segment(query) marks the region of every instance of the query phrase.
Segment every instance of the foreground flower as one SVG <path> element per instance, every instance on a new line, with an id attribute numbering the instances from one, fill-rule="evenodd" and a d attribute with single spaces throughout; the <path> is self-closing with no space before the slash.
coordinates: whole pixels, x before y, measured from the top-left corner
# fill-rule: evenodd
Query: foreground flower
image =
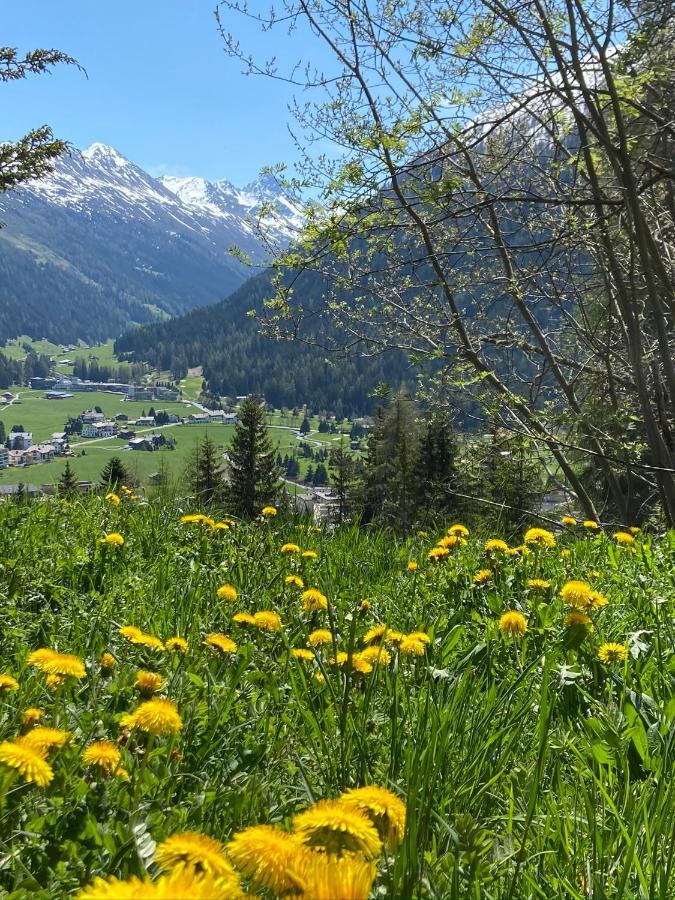
<path id="1" fill-rule="evenodd" d="M 224 654 L 233 654 L 237 652 L 237 644 L 227 635 L 219 633 L 210 633 L 205 639 L 203 643 L 218 650 Z"/>
<path id="2" fill-rule="evenodd" d="M 418 564 L 415 560 L 410 560 L 407 564 L 407 570 L 413 572 L 417 570 L 418 568 Z"/>
<path id="3" fill-rule="evenodd" d="M 571 580 L 564 584 L 561 589 L 560 594 L 564 602 L 568 605 L 580 608 L 588 606 L 591 598 L 591 594 L 592 590 L 589 584 L 580 580 Z"/>
<path id="4" fill-rule="evenodd" d="M 279 615 L 273 611 L 266 610 L 257 612 L 253 616 L 253 620 L 251 624 L 258 629 L 270 632 L 278 632 L 282 630 L 282 623 Z"/>
<path id="5" fill-rule="evenodd" d="M 271 518 L 277 516 L 277 509 L 273 506 L 264 506 L 261 511 L 261 515 L 266 518 Z"/>
<path id="6" fill-rule="evenodd" d="M 144 646 L 154 650 L 161 651 L 165 649 L 164 645 L 160 639 L 152 635 L 146 634 L 139 628 L 135 626 L 123 626 L 119 628 L 119 633 L 133 644 Z"/>
<path id="7" fill-rule="evenodd" d="M 404 636 L 398 645 L 401 656 L 423 656 L 426 649 L 425 643 L 411 636 Z"/>
<path id="8" fill-rule="evenodd" d="M 268 825 L 261 825 L 248 828 L 234 836 L 226 847 L 226 853 L 238 869 L 253 880 L 256 886 L 267 888 L 278 896 L 287 894 L 300 893 L 304 885 L 299 872 L 302 856 L 298 843 L 294 837 L 278 828 Z"/>
<path id="9" fill-rule="evenodd" d="M 244 895 L 235 878 L 217 877 L 207 874 L 199 874 L 184 867 L 153 881 L 133 876 L 127 880 L 121 880 L 114 876 L 104 879 L 99 877 L 77 894 L 75 900 L 238 900 Z"/>
<path id="10" fill-rule="evenodd" d="M 454 524 L 448 528 L 448 535 L 458 535 L 462 537 L 467 537 L 469 534 L 469 529 L 462 524 Z"/>
<path id="11" fill-rule="evenodd" d="M 302 552 L 302 558 L 307 559 L 315 559 L 319 556 L 318 555 L 316 551 L 309 549 L 311 550 L 306 550 Z"/>
<path id="12" fill-rule="evenodd" d="M 23 746 L 27 746 L 41 753 L 46 754 L 50 749 L 63 746 L 72 736 L 70 732 L 55 728 L 38 726 L 29 731 L 23 736 L 16 741 Z"/>
<path id="13" fill-rule="evenodd" d="M 589 595 L 588 606 L 592 608 L 597 608 L 602 607 L 608 604 L 609 602 L 608 598 L 600 592 L 592 589 Z"/>
<path id="14" fill-rule="evenodd" d="M 237 879 L 235 871 L 224 855 L 225 847 L 215 838 L 195 832 L 189 831 L 172 835 L 158 845 L 156 849 L 155 859 L 161 869 L 170 870 L 182 866 L 186 867 L 198 873 L 206 873 L 216 876 L 226 876 L 232 879 Z"/>
<path id="15" fill-rule="evenodd" d="M 2 673 L 0 676 L 0 693 L 10 692 L 18 690 L 20 686 L 17 680 L 8 674 Z"/>
<path id="16" fill-rule="evenodd" d="M 106 534 L 104 538 L 99 539 L 99 543 L 110 546 L 122 546 L 124 543 L 124 539 L 122 535 L 113 531 L 112 533 Z"/>
<path id="17" fill-rule="evenodd" d="M 472 581 L 476 584 L 482 584 L 488 581 L 493 575 L 493 571 L 489 569 L 480 569 L 474 576 Z"/>
<path id="18" fill-rule="evenodd" d="M 487 553 L 508 553 L 510 548 L 506 542 L 500 539 L 490 539 L 485 543 L 484 548 Z"/>
<path id="19" fill-rule="evenodd" d="M 374 642 L 383 640 L 386 635 L 387 627 L 382 624 L 377 624 L 369 629 L 362 638 L 362 642 L 366 644 L 370 644 Z"/>
<path id="20" fill-rule="evenodd" d="M 391 661 L 391 653 L 380 644 L 374 644 L 367 647 L 357 655 L 360 659 L 364 660 L 372 665 L 388 665 Z"/>
<path id="21" fill-rule="evenodd" d="M 556 543 L 553 533 L 543 528 L 534 527 L 527 530 L 524 536 L 524 542 L 526 545 L 533 544 L 546 548 L 554 548 Z"/>
<path id="22" fill-rule="evenodd" d="M 293 822 L 294 833 L 302 844 L 315 851 L 338 856 L 355 853 L 359 854 L 368 859 L 375 859 L 381 851 L 382 843 L 375 828 L 370 819 L 358 810 L 338 800 L 322 800 L 294 817 Z"/>
<path id="23" fill-rule="evenodd" d="M 3 741 L 0 745 L 0 763 L 18 772 L 25 782 L 34 783 L 39 787 L 44 787 L 52 781 L 54 773 L 41 750 L 19 742 Z"/>
<path id="24" fill-rule="evenodd" d="M 136 677 L 135 687 L 140 691 L 142 696 L 149 697 L 161 689 L 164 684 L 164 678 L 158 673 L 152 672 L 145 670 L 138 670 Z"/>
<path id="25" fill-rule="evenodd" d="M 436 546 L 429 551 L 427 555 L 428 560 L 435 563 L 439 563 L 449 557 L 450 553 L 449 549 L 445 547 L 440 546 Z"/>
<path id="26" fill-rule="evenodd" d="M 294 658 L 307 661 L 315 660 L 315 656 L 313 652 L 304 648 L 294 648 L 290 651 L 290 655 Z"/>
<path id="27" fill-rule="evenodd" d="M 583 523 L 583 527 L 590 530 L 596 530 L 600 527 L 598 522 L 594 520 L 584 520 Z"/>
<path id="28" fill-rule="evenodd" d="M 609 665 L 626 661 L 628 657 L 628 648 L 623 644 L 612 642 L 608 642 L 601 645 L 598 649 L 597 653 L 598 657 L 604 664 Z"/>
<path id="29" fill-rule="evenodd" d="M 235 614 L 232 618 L 232 622 L 236 624 L 245 625 L 254 625 L 254 616 L 247 612 L 240 612 Z"/>
<path id="30" fill-rule="evenodd" d="M 300 858 L 298 864 L 298 872 L 303 885 L 303 897 L 313 900 L 365 900 L 369 897 L 376 873 L 376 863 L 356 855 L 340 857 L 306 851 Z"/>
<path id="31" fill-rule="evenodd" d="M 628 532 L 623 531 L 619 531 L 615 533 L 614 538 L 619 545 L 631 546 L 635 544 L 635 539 L 633 535 Z"/>
<path id="32" fill-rule="evenodd" d="M 562 516 L 561 522 L 563 525 L 570 526 L 576 526 L 577 523 L 575 518 L 568 515 Z"/>
<path id="33" fill-rule="evenodd" d="M 116 666 L 116 661 L 114 656 L 108 652 L 104 652 L 101 656 L 99 664 L 100 664 L 100 670 L 102 675 L 106 677 L 112 675 Z"/>
<path id="34" fill-rule="evenodd" d="M 304 582 L 302 578 L 294 574 L 289 574 L 291 575 L 286 576 L 284 580 L 287 585 L 302 589 L 304 586 Z"/>
<path id="35" fill-rule="evenodd" d="M 499 628 L 502 633 L 512 636 L 517 637 L 523 636 L 526 632 L 528 627 L 524 615 L 518 611 L 514 610 L 510 610 L 503 614 L 499 620 Z"/>
<path id="36" fill-rule="evenodd" d="M 103 771 L 105 774 L 112 775 L 116 774 L 122 777 L 128 776 L 125 770 L 120 767 L 121 757 L 121 753 L 117 745 L 109 741 L 98 741 L 89 745 L 82 753 L 82 760 L 84 765 L 96 767 Z"/>
<path id="37" fill-rule="evenodd" d="M 541 579 L 537 578 L 527 579 L 527 587 L 533 590 L 544 591 L 551 587 L 551 582 Z"/>
<path id="38" fill-rule="evenodd" d="M 110 503 L 114 506 L 119 506 L 121 499 L 118 494 L 114 492 L 110 492 L 105 495 L 105 500 Z"/>
<path id="39" fill-rule="evenodd" d="M 442 548 L 450 550 L 455 548 L 460 542 L 460 537 L 454 534 L 451 534 L 442 538 L 438 541 L 436 546 Z"/>
<path id="40" fill-rule="evenodd" d="M 333 642 L 333 638 L 331 632 L 326 629 L 317 629 L 310 633 L 307 643 L 313 647 L 329 644 Z"/>
<path id="41" fill-rule="evenodd" d="M 225 600 L 229 602 L 233 602 L 237 600 L 238 593 L 236 589 L 233 585 L 229 584 L 224 584 L 218 588 L 217 592 L 217 596 L 221 599 Z"/>
<path id="42" fill-rule="evenodd" d="M 122 716 L 120 722 L 123 727 L 137 728 L 151 735 L 175 734 L 182 729 L 183 723 L 176 706 L 171 700 L 164 698 L 156 698 L 142 703 L 134 712 Z"/>
<path id="43" fill-rule="evenodd" d="M 73 677 L 79 679 L 85 677 L 85 669 L 83 661 L 75 655 L 62 653 L 46 648 L 41 648 L 29 654 L 27 661 L 28 665 L 34 666 L 46 674 L 61 677 Z"/>
<path id="44" fill-rule="evenodd" d="M 406 806 L 397 796 L 387 789 L 377 786 L 348 789 L 339 799 L 342 803 L 357 809 L 371 819 L 377 829 L 381 839 L 392 852 L 402 843 L 405 830 L 406 816 Z"/>
<path id="45" fill-rule="evenodd" d="M 328 604 L 326 596 L 317 589 L 315 588 L 309 588 L 302 593 L 301 597 L 303 608 L 305 612 L 311 612 L 323 610 L 327 610 Z"/>
<path id="46" fill-rule="evenodd" d="M 186 653 L 188 649 L 188 644 L 186 640 L 179 636 L 175 636 L 166 640 L 165 647 L 167 651 L 172 652 Z"/>

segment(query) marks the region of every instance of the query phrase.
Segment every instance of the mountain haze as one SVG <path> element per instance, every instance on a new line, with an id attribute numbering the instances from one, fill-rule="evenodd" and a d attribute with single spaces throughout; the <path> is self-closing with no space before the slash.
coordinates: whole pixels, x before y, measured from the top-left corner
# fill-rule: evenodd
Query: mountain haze
<path id="1" fill-rule="evenodd" d="M 23 333 L 56 341 L 99 340 L 118 335 L 128 326 L 173 316 L 221 300 L 243 283 L 251 271 L 228 252 L 233 245 L 247 253 L 254 262 L 264 263 L 264 250 L 253 223 L 263 204 L 275 203 L 277 213 L 265 220 L 266 231 L 276 242 L 287 244 L 301 223 L 298 211 L 283 197 L 273 179 L 262 178 L 239 190 L 227 181 L 209 182 L 200 178 L 154 178 L 111 147 L 97 143 L 60 159 L 51 175 L 0 196 L 0 277 L 0 341 Z"/>

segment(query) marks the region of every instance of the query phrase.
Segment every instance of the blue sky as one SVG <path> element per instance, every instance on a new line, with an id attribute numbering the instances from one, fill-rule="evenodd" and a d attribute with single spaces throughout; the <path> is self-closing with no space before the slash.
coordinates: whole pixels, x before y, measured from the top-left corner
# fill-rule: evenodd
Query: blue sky
<path id="1" fill-rule="evenodd" d="M 82 148 L 96 141 L 109 144 L 153 174 L 197 175 L 213 180 L 224 177 L 241 186 L 255 178 L 264 165 L 295 160 L 295 151 L 286 127 L 291 89 L 282 83 L 240 75 L 241 66 L 225 54 L 213 13 L 216 0 L 76 0 L 2 0 L 2 44 L 23 50 L 53 46 L 74 56 L 86 70 L 86 75 L 73 68 L 58 68 L 50 75 L 32 76 L 25 81 L 2 85 L 2 139 L 15 139 L 33 127 L 49 123 L 57 135 Z M 275 45 L 238 17 L 231 19 L 231 30 L 242 34 L 242 42 L 265 55 L 287 56 L 293 44 L 280 37 L 273 38 Z"/>

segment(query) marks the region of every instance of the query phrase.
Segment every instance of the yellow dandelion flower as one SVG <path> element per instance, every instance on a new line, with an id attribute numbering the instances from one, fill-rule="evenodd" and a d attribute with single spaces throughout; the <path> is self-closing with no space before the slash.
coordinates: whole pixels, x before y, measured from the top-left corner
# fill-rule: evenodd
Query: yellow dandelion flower
<path id="1" fill-rule="evenodd" d="M 241 625 L 254 625 L 255 621 L 253 615 L 247 612 L 240 612 L 235 614 L 232 618 L 233 623 Z"/>
<path id="2" fill-rule="evenodd" d="M 406 635 L 407 639 L 415 640 L 427 645 L 431 644 L 431 639 L 427 633 L 420 631 L 415 631 Z"/>
<path id="3" fill-rule="evenodd" d="M 309 634 L 307 643 L 311 646 L 314 647 L 330 644 L 334 641 L 331 632 L 326 629 L 317 629 Z"/>
<path id="4" fill-rule="evenodd" d="M 128 640 L 135 643 L 138 637 L 142 636 L 143 632 L 137 626 L 129 625 L 127 626 L 123 626 L 118 629 L 120 634 Z"/>
<path id="5" fill-rule="evenodd" d="M 586 607 L 590 601 L 591 589 L 590 585 L 583 581 L 579 580 L 572 580 L 565 583 L 561 589 L 560 594 L 564 602 L 568 605 L 580 608 Z"/>
<path id="6" fill-rule="evenodd" d="M 475 573 L 473 578 L 473 582 L 480 585 L 486 582 L 491 579 L 493 575 L 493 571 L 489 569 L 482 569 Z"/>
<path id="7" fill-rule="evenodd" d="M 399 643 L 399 651 L 404 656 L 423 656 L 425 652 L 426 647 L 425 643 L 410 636 L 404 636 L 402 640 Z"/>
<path id="8" fill-rule="evenodd" d="M 415 560 L 410 560 L 407 564 L 407 570 L 411 572 L 415 572 L 418 568 L 418 564 Z"/>
<path id="9" fill-rule="evenodd" d="M 301 549 L 297 544 L 291 543 L 284 543 L 280 549 L 280 554 L 299 554 Z"/>
<path id="10" fill-rule="evenodd" d="M 596 530 L 600 527 L 598 522 L 594 520 L 584 520 L 583 523 L 583 527 L 590 530 Z"/>
<path id="11" fill-rule="evenodd" d="M 619 531 L 614 534 L 614 538 L 619 545 L 632 546 L 635 544 L 635 539 L 633 535 L 628 532 L 624 531 Z"/>
<path id="12" fill-rule="evenodd" d="M 280 617 L 276 612 L 267 610 L 256 612 L 253 616 L 253 620 L 252 625 L 261 630 L 271 632 L 278 632 L 282 630 L 282 623 Z"/>
<path id="13" fill-rule="evenodd" d="M 342 667 L 346 665 L 349 659 L 348 653 L 343 651 L 339 651 L 336 656 L 329 659 L 329 663 L 332 665 L 337 665 L 338 667 Z"/>
<path id="14" fill-rule="evenodd" d="M 167 651 L 172 652 L 186 653 L 188 650 L 188 642 L 183 638 L 179 636 L 175 636 L 166 640 L 165 647 Z"/>
<path id="15" fill-rule="evenodd" d="M 544 548 L 554 548 L 556 543 L 553 533 L 543 528 L 534 527 L 527 530 L 524 536 L 524 541 L 525 545 L 534 544 Z"/>
<path id="16" fill-rule="evenodd" d="M 220 633 L 209 633 L 206 637 L 203 643 L 206 645 L 218 650 L 224 654 L 233 654 L 237 652 L 237 644 L 227 635 Z"/>
<path id="17" fill-rule="evenodd" d="M 301 589 L 304 588 L 304 583 L 303 579 L 299 576 L 294 574 L 290 574 L 283 579 L 287 585 Z"/>
<path id="18" fill-rule="evenodd" d="M 562 516 L 561 522 L 563 525 L 570 526 L 576 526 L 577 522 L 575 518 L 568 515 Z"/>
<path id="19" fill-rule="evenodd" d="M 31 746 L 20 742 L 2 741 L 0 745 L 0 763 L 18 772 L 25 782 L 34 783 L 39 787 L 44 787 L 50 783 L 54 776 L 53 770 L 46 760 L 44 752 L 40 748 Z"/>
<path id="20" fill-rule="evenodd" d="M 316 551 L 310 549 L 302 552 L 302 559 L 315 559 L 319 556 Z"/>
<path id="21" fill-rule="evenodd" d="M 302 660 L 307 661 L 313 660 L 315 657 L 313 652 L 304 648 L 294 648 L 290 651 L 290 655 L 294 658 Z"/>
<path id="22" fill-rule="evenodd" d="M 46 687 L 50 690 L 55 690 L 63 684 L 65 680 L 64 676 L 52 674 L 46 675 L 45 681 Z"/>
<path id="23" fill-rule="evenodd" d="M 117 745 L 109 741 L 98 741 L 89 745 L 82 753 L 82 760 L 84 765 L 96 767 L 100 769 L 105 773 L 109 775 L 113 775 L 119 772 L 121 757 L 121 752 Z"/>
<path id="24" fill-rule="evenodd" d="M 360 674 L 370 674 L 373 670 L 373 665 L 359 653 L 351 655 L 350 663 L 352 670 Z"/>
<path id="25" fill-rule="evenodd" d="M 528 627 L 525 617 L 519 612 L 515 610 L 510 610 L 503 614 L 499 620 L 499 628 L 503 634 L 518 637 L 523 636 L 526 632 Z"/>
<path id="26" fill-rule="evenodd" d="M 427 558 L 430 562 L 439 563 L 448 558 L 450 554 L 449 548 L 439 546 L 435 546 L 427 553 Z"/>
<path id="27" fill-rule="evenodd" d="M 144 702 L 133 712 L 122 717 L 120 721 L 123 727 L 138 728 L 146 733 L 155 735 L 174 734 L 182 729 L 183 723 L 176 706 L 171 700 L 164 698 L 156 698 Z"/>
<path id="28" fill-rule="evenodd" d="M 326 679 L 324 674 L 320 671 L 315 673 L 314 678 L 315 681 L 322 685 L 326 683 Z"/>
<path id="29" fill-rule="evenodd" d="M 301 598 L 303 606 L 305 612 L 311 612 L 323 610 L 327 610 L 328 606 L 327 597 L 316 588 L 309 588 L 302 593 Z"/>
<path id="30" fill-rule="evenodd" d="M 185 867 L 181 867 L 153 881 L 148 878 L 143 879 L 133 876 L 123 881 L 114 876 L 104 879 L 99 877 L 77 894 L 75 900 L 239 900 L 245 896 L 236 878 L 202 874 Z"/>
<path id="31" fill-rule="evenodd" d="M 561 559 L 568 559 L 571 555 L 571 551 L 567 548 L 566 548 L 562 550 L 560 555 Z"/>
<path id="32" fill-rule="evenodd" d="M 124 539 L 122 535 L 116 532 L 112 532 L 105 535 L 103 538 L 99 539 L 99 543 L 108 546 L 112 546 L 119 547 L 124 544 Z"/>
<path id="33" fill-rule="evenodd" d="M 218 588 L 217 593 L 218 598 L 231 602 L 235 602 L 238 595 L 237 589 L 232 584 L 224 584 Z"/>
<path id="34" fill-rule="evenodd" d="M 385 634 L 385 641 L 390 644 L 399 645 L 403 640 L 407 636 L 402 632 L 388 629 Z"/>
<path id="35" fill-rule="evenodd" d="M 372 665 L 388 665 L 391 661 L 391 653 L 380 644 L 374 644 L 367 647 L 357 654 L 360 659 L 364 660 Z"/>
<path id="36" fill-rule="evenodd" d="M 116 666 L 116 661 L 114 656 L 108 652 L 104 652 L 100 659 L 100 668 L 102 676 L 110 676 L 113 672 Z"/>
<path id="37" fill-rule="evenodd" d="M 608 642 L 601 645 L 598 649 L 597 653 L 598 657 L 604 664 L 609 665 L 626 661 L 628 657 L 628 649 L 625 645 L 613 642 Z"/>
<path id="38" fill-rule="evenodd" d="M 219 531 L 227 531 L 231 528 L 226 522 L 222 521 L 218 521 L 213 525 L 213 529 Z"/>
<path id="39" fill-rule="evenodd" d="M 27 661 L 28 665 L 34 666 L 46 674 L 58 676 L 62 678 L 71 677 L 79 679 L 85 677 L 85 669 L 83 661 L 75 655 L 62 653 L 46 648 L 42 648 L 29 654 Z"/>
<path id="40" fill-rule="evenodd" d="M 3 672 L 0 676 L 0 694 L 7 692 L 10 692 L 18 690 L 20 686 L 17 680 L 11 676 Z"/>
<path id="41" fill-rule="evenodd" d="M 22 727 L 29 728 L 31 727 L 44 717 L 45 711 L 39 708 L 31 708 L 26 709 L 22 717 Z"/>
<path id="42" fill-rule="evenodd" d="M 369 644 L 384 639 L 387 629 L 385 625 L 377 624 L 369 629 L 362 638 L 362 643 Z"/>
<path id="43" fill-rule="evenodd" d="M 109 493 L 105 495 L 105 500 L 114 506 L 119 506 L 121 499 L 117 493 L 113 492 L 109 492 Z"/>
<path id="44" fill-rule="evenodd" d="M 584 613 L 580 610 L 573 610 L 564 618 L 564 624 L 566 628 L 571 628 L 577 626 L 583 626 L 588 628 L 589 631 L 593 629 L 592 621 L 589 616 Z"/>
<path id="45" fill-rule="evenodd" d="M 273 506 L 264 506 L 261 511 L 261 515 L 265 518 L 274 518 L 277 514 L 277 509 Z"/>
<path id="46" fill-rule="evenodd" d="M 28 746 L 37 751 L 45 754 L 53 748 L 57 748 L 62 746 L 69 741 L 72 736 L 70 732 L 54 728 L 37 726 L 16 740 L 23 746 Z"/>
<path id="47" fill-rule="evenodd" d="M 546 590 L 551 587 L 551 582 L 547 581 L 543 579 L 536 578 L 532 578 L 527 580 L 527 587 L 533 590 L 542 591 Z"/>
<path id="48" fill-rule="evenodd" d="M 180 521 L 185 524 L 192 524 L 196 523 L 201 522 L 204 518 L 203 514 L 186 514 L 181 516 Z"/>
<path id="49" fill-rule="evenodd" d="M 484 548 L 487 553 L 508 553 L 510 548 L 506 542 L 500 539 L 490 539 L 485 543 Z"/>
<path id="50" fill-rule="evenodd" d="M 454 534 L 451 534 L 447 536 L 442 538 L 437 542 L 436 546 L 442 548 L 449 550 L 457 546 L 460 541 L 460 537 Z"/>
<path id="51" fill-rule="evenodd" d="M 161 870 L 171 870 L 180 867 L 186 867 L 198 873 L 206 873 L 216 876 L 227 876 L 231 878 L 237 878 L 235 871 L 224 855 L 225 849 L 224 845 L 215 838 L 195 832 L 189 831 L 171 835 L 156 846 L 155 859 Z"/>
<path id="52" fill-rule="evenodd" d="M 467 537 L 470 533 L 468 528 L 462 524 L 454 524 L 448 528 L 448 535 L 457 535 L 461 537 Z"/>
<path id="53" fill-rule="evenodd" d="M 428 532 L 423 530 L 421 530 L 417 532 L 417 536 L 422 539 L 424 539 L 428 538 Z"/>
<path id="54" fill-rule="evenodd" d="M 299 868 L 300 877 L 304 885 L 303 897 L 312 898 L 312 900 L 365 900 L 369 897 L 376 873 L 376 863 L 356 856 L 338 858 L 325 854 L 310 852 L 304 852 Z"/>
<path id="55" fill-rule="evenodd" d="M 161 690 L 164 684 L 164 679 L 160 674 L 145 670 L 138 670 L 136 677 L 135 686 L 140 692 L 142 696 L 149 697 L 158 691 Z"/>
<path id="56" fill-rule="evenodd" d="M 637 526 L 630 526 L 628 530 L 632 535 L 636 535 L 640 533 L 640 528 Z"/>
<path id="57" fill-rule="evenodd" d="M 256 887 L 269 889 L 275 896 L 282 896 L 301 893 L 305 883 L 300 876 L 299 866 L 304 854 L 296 839 L 291 835 L 274 826 L 268 825 L 258 825 L 246 829 L 234 835 L 225 848 L 228 857 L 241 872 L 252 880 Z"/>
<path id="58" fill-rule="evenodd" d="M 123 626 L 119 629 L 119 633 L 133 644 L 144 646 L 153 650 L 162 651 L 166 648 L 160 639 L 154 636 L 145 633 L 140 629 L 135 626 Z"/>
<path id="59" fill-rule="evenodd" d="M 314 851 L 339 856 L 355 853 L 367 859 L 376 859 L 383 846 L 376 829 L 368 817 L 358 810 L 338 800 L 322 800 L 294 817 L 293 822 L 294 833 L 302 844 Z"/>
<path id="60" fill-rule="evenodd" d="M 365 787 L 348 789 L 339 799 L 342 803 L 357 809 L 371 819 L 378 831 L 380 838 L 393 853 L 400 845 L 404 836 L 406 820 L 406 806 L 397 796 L 387 789 L 374 785 Z"/>
<path id="61" fill-rule="evenodd" d="M 589 595 L 588 606 L 592 608 L 599 608 L 604 606 L 608 604 L 609 602 L 608 598 L 600 592 L 595 590 L 591 590 Z"/>
<path id="62" fill-rule="evenodd" d="M 371 607 L 371 602 L 367 599 L 365 599 L 361 601 L 360 606 L 359 608 L 362 613 L 369 611 Z"/>

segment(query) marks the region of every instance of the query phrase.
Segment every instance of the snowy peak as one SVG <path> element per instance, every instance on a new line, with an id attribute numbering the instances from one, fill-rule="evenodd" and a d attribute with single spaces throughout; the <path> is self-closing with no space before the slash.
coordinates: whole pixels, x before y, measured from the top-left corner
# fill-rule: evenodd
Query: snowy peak
<path id="1" fill-rule="evenodd" d="M 106 165 L 121 168 L 132 165 L 131 163 L 115 149 L 103 143 L 92 143 L 89 147 L 82 151 L 81 155 L 88 161 L 98 165 Z"/>

